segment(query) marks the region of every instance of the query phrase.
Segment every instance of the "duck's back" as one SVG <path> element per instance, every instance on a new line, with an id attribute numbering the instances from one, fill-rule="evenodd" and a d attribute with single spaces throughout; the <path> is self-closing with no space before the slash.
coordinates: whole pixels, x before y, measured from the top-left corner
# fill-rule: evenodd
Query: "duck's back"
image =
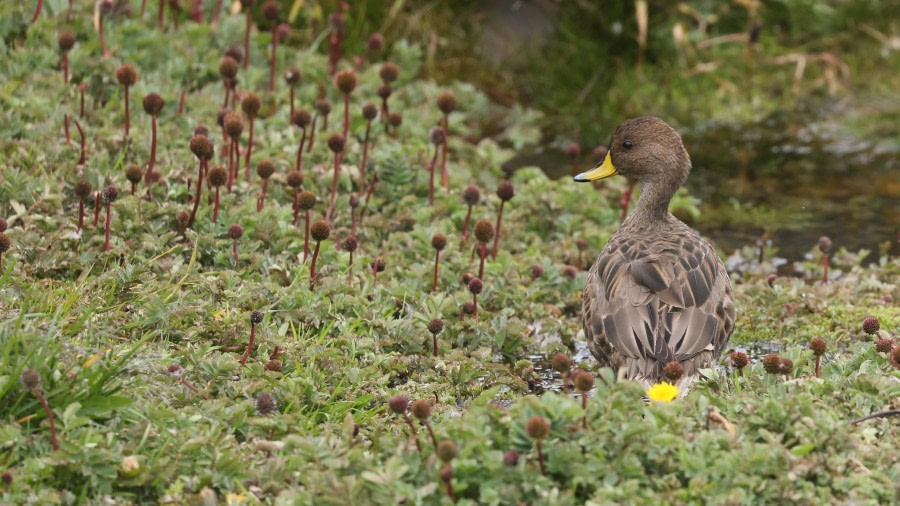
<path id="1" fill-rule="evenodd" d="M 684 224 L 673 217 L 663 226 L 645 230 L 626 221 L 605 247 L 590 270 L 583 299 L 583 326 L 590 349 L 600 363 L 618 369 L 624 366 L 627 377 L 646 382 L 655 382 L 661 378 L 665 364 L 674 360 L 681 363 L 688 378 L 720 355 L 733 332 L 735 311 L 730 280 L 721 261 L 708 243 Z"/>

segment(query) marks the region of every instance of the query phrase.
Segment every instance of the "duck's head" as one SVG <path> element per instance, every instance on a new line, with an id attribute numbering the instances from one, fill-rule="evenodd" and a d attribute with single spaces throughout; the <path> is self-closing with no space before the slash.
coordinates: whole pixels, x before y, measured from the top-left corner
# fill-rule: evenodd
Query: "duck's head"
<path id="1" fill-rule="evenodd" d="M 645 116 L 627 120 L 618 126 L 612 138 L 608 152 L 602 162 L 592 169 L 577 175 L 574 179 L 578 182 L 588 182 L 620 174 L 635 182 L 646 183 L 662 183 L 677 187 L 683 184 L 691 170 L 691 161 L 678 133 L 661 119 L 650 116 Z"/>

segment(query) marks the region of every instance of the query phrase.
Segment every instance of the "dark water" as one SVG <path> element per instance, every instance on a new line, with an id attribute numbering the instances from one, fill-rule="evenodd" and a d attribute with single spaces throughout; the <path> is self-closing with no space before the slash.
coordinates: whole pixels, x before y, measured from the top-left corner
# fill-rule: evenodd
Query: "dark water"
<path id="1" fill-rule="evenodd" d="M 814 246 L 821 235 L 831 236 L 836 248 L 845 247 L 853 252 L 863 248 L 873 251 L 869 259 L 875 259 L 881 243 L 890 242 L 890 254 L 900 254 L 900 151 L 897 134 L 881 139 L 857 140 L 804 120 L 776 117 L 757 124 L 738 126 L 710 124 L 681 135 L 693 161 L 693 169 L 686 185 L 692 196 L 700 199 L 701 216 L 694 221 L 681 217 L 727 252 L 763 239 L 770 239 L 780 255 L 790 260 L 798 260 Z M 549 149 L 518 155 L 504 165 L 507 170 L 525 166 L 538 166 L 551 177 L 565 183 L 572 171 L 571 161 L 562 151 Z M 593 162 L 586 158 L 578 162 L 582 168 Z"/>

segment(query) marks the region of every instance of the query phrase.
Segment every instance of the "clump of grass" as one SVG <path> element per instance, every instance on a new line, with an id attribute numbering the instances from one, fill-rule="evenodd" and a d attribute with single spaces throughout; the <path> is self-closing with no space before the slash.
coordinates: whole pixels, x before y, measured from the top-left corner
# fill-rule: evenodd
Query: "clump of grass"
<path id="1" fill-rule="evenodd" d="M 733 366 L 738 372 L 740 377 L 744 377 L 744 370 L 749 363 L 749 357 L 746 353 L 738 351 L 732 351 L 728 356 L 729 360 Z"/>
<path id="2" fill-rule="evenodd" d="M 310 231 L 311 236 L 316 243 L 310 266 L 310 277 L 311 283 L 315 283 L 317 276 L 316 265 L 321 245 L 321 242 L 327 240 L 331 233 L 331 227 L 328 221 L 324 220 L 320 220 L 312 224 Z"/>
<path id="3" fill-rule="evenodd" d="M 227 232 L 228 237 L 232 240 L 232 252 L 234 263 L 234 267 L 237 268 L 239 264 L 238 247 L 238 243 L 239 239 L 243 236 L 244 231 L 243 227 L 239 224 L 234 224 L 230 226 Z"/>
<path id="4" fill-rule="evenodd" d="M 126 178 L 131 184 L 131 193 L 133 196 L 136 192 L 136 187 L 143 177 L 142 169 L 136 164 L 131 164 L 127 166 L 125 173 Z"/>
<path id="5" fill-rule="evenodd" d="M 249 125 L 248 142 L 245 157 L 245 178 L 248 183 L 250 179 L 250 163 L 253 147 L 253 142 L 254 124 L 260 110 L 262 104 L 259 96 L 254 93 L 249 93 L 241 100 L 241 108 L 247 119 Z"/>
<path id="6" fill-rule="evenodd" d="M 74 192 L 78 198 L 79 202 L 78 217 L 78 225 L 77 230 L 81 231 L 83 227 L 84 217 L 85 200 L 92 192 L 92 184 L 88 181 L 84 179 L 79 179 L 74 186 Z"/>
<path id="7" fill-rule="evenodd" d="M 437 159 L 441 146 L 445 145 L 446 139 L 444 129 L 437 127 L 433 127 L 430 132 L 430 140 L 434 147 L 434 153 L 431 161 L 428 165 L 428 169 L 430 174 L 429 187 L 429 206 L 434 206 L 434 182 Z"/>
<path id="8" fill-rule="evenodd" d="M 292 123 L 303 131 L 299 145 L 296 162 L 295 169 L 298 173 L 302 174 L 302 157 L 307 136 L 307 128 L 313 120 L 309 112 L 304 109 L 299 109 L 292 113 Z M 312 138 L 310 138 L 310 143 L 312 142 Z"/>
<path id="9" fill-rule="evenodd" d="M 430 320 L 427 327 L 428 327 L 429 332 L 432 336 L 433 352 L 433 356 L 436 357 L 438 356 L 438 348 L 437 335 L 443 330 L 444 324 L 443 320 L 439 318 L 435 318 Z"/>
<path id="10" fill-rule="evenodd" d="M 257 211 L 260 212 L 264 207 L 265 200 L 269 178 L 275 173 L 275 164 L 270 160 L 266 159 L 259 162 L 257 166 L 257 174 L 262 180 L 262 186 L 257 205 Z"/>
<path id="11" fill-rule="evenodd" d="M 224 108 L 228 106 L 230 95 L 231 94 L 235 78 L 239 69 L 239 64 L 233 57 L 225 55 L 220 61 L 218 69 L 220 75 L 223 79 L 223 83 L 225 88 L 225 95 L 222 107 Z"/>
<path id="12" fill-rule="evenodd" d="M 343 70 L 338 72 L 334 79 L 335 85 L 342 94 L 344 98 L 344 111 L 343 136 L 346 138 L 349 128 L 349 116 L 350 94 L 354 91 L 358 84 L 358 79 L 355 73 L 351 70 Z"/>
<path id="13" fill-rule="evenodd" d="M 466 203 L 468 208 L 462 233 L 461 244 L 463 247 L 467 240 L 469 229 L 469 225 L 473 207 L 478 204 L 480 197 L 480 191 L 475 185 L 468 185 L 463 192 L 463 201 Z"/>
<path id="14" fill-rule="evenodd" d="M 372 121 L 378 116 L 378 109 L 376 105 L 371 103 L 368 103 L 363 106 L 362 112 L 363 116 L 366 121 L 366 131 L 364 139 L 362 160 L 360 166 L 361 182 L 362 180 L 364 185 L 366 181 L 366 173 L 368 158 L 369 141 Z"/>
<path id="15" fill-rule="evenodd" d="M 111 249 L 110 242 L 111 216 L 111 204 L 117 200 L 119 192 L 118 188 L 114 185 L 110 185 L 103 189 L 103 198 L 106 208 L 105 239 L 105 251 L 109 251 Z"/>
<path id="16" fill-rule="evenodd" d="M 264 314 L 261 311 L 255 310 L 250 315 L 251 330 L 249 340 L 245 351 L 240 361 L 240 366 L 245 366 L 253 347 L 256 333 L 256 326 L 262 323 Z"/>
<path id="17" fill-rule="evenodd" d="M 202 194 L 202 190 L 204 183 L 204 176 L 209 169 L 208 164 L 214 155 L 214 149 L 213 145 L 207 137 L 208 133 L 205 128 L 201 129 L 195 129 L 195 134 L 191 139 L 189 146 L 191 151 L 198 159 L 199 166 L 198 171 L 196 195 L 194 197 L 193 207 L 187 223 L 188 228 L 192 227 L 194 223 Z"/>
<path id="18" fill-rule="evenodd" d="M 479 244 L 477 246 L 480 258 L 480 263 L 478 277 L 483 278 L 485 259 L 487 255 L 487 244 L 494 238 L 494 228 L 488 219 L 481 219 L 474 225 L 474 234 Z"/>
<path id="19" fill-rule="evenodd" d="M 342 248 L 344 251 L 349 253 L 348 272 L 348 283 L 352 283 L 353 275 L 352 276 L 353 264 L 353 254 L 356 250 L 358 246 L 358 242 L 355 235 L 351 235 L 344 239 L 342 244 Z"/>
<path id="20" fill-rule="evenodd" d="M 328 146 L 334 155 L 334 165 L 330 201 L 325 217 L 326 220 L 331 220 L 333 215 L 336 202 L 339 173 L 340 166 L 342 159 L 342 154 L 345 147 L 346 138 L 338 134 L 332 134 L 328 140 Z"/>
<path id="21" fill-rule="evenodd" d="M 54 450 L 58 450 L 59 446 L 57 436 L 54 417 L 49 405 L 41 389 L 41 378 L 39 373 L 35 369 L 28 368 L 23 371 L 20 376 L 20 380 L 24 388 L 37 398 L 43 407 L 49 423 L 51 435 L 51 444 Z"/>
<path id="22" fill-rule="evenodd" d="M 209 170 L 208 177 L 209 182 L 215 189 L 215 200 L 212 220 L 214 224 L 217 222 L 220 204 L 220 190 L 223 185 L 225 185 L 229 178 L 228 171 L 221 165 L 216 165 Z"/>
<path id="23" fill-rule="evenodd" d="M 476 277 L 471 279 L 468 283 L 468 288 L 473 297 L 472 302 L 472 315 L 477 319 L 477 311 L 478 307 L 477 302 L 477 297 L 483 290 L 484 286 L 482 280 Z"/>
<path id="24" fill-rule="evenodd" d="M 268 89 L 270 93 L 274 91 L 277 47 L 279 35 L 278 32 L 278 24 L 281 14 L 281 3 L 277 0 L 267 0 L 262 7 L 263 16 L 271 24 L 272 36 L 272 47 L 270 65 L 270 77 Z"/>
<path id="25" fill-rule="evenodd" d="M 452 486 L 453 472 L 451 462 L 458 454 L 458 449 L 456 444 L 452 441 L 448 440 L 443 440 L 436 447 L 436 453 L 440 460 L 445 463 L 440 472 L 440 476 L 447 488 L 447 493 L 450 500 L 454 502 L 456 500 Z"/>
<path id="26" fill-rule="evenodd" d="M 443 234 L 434 234 L 430 243 L 435 250 L 435 260 L 433 278 L 433 283 L 432 292 L 436 292 L 437 288 L 439 270 L 440 252 L 446 247 L 447 239 Z"/>
<path id="27" fill-rule="evenodd" d="M 449 139 L 449 116 L 457 107 L 457 101 L 453 92 L 445 91 L 438 96 L 437 101 L 437 105 L 443 115 L 443 123 L 442 127 L 445 141 L 442 144 L 441 166 L 442 182 L 445 191 L 449 189 L 449 182 L 447 170 L 447 151 L 448 147 L 447 142 Z"/>
<path id="28" fill-rule="evenodd" d="M 284 78 L 289 89 L 289 110 L 290 118 L 294 118 L 295 108 L 294 106 L 295 102 L 295 88 L 300 85 L 302 79 L 302 75 L 299 69 L 291 67 L 284 72 Z"/>
<path id="29" fill-rule="evenodd" d="M 409 400 L 406 396 L 398 395 L 391 398 L 388 402 L 389 409 L 394 413 L 402 416 L 409 427 L 420 455 L 422 451 L 421 443 L 418 437 L 418 432 L 415 427 L 407 412 L 409 404 Z"/>
<path id="30" fill-rule="evenodd" d="M 380 67 L 379 74 L 383 83 L 381 87 L 376 91 L 382 100 L 382 107 L 381 111 L 382 117 L 382 122 L 387 121 L 390 112 L 388 100 L 392 94 L 392 83 L 396 80 L 399 75 L 399 66 L 392 62 L 386 62 Z"/>
<path id="31" fill-rule="evenodd" d="M 818 247 L 823 254 L 823 258 L 822 262 L 823 268 L 823 275 L 822 282 L 828 284 L 829 257 L 833 245 L 832 241 L 829 237 L 825 236 L 821 236 L 818 241 Z"/>
<path id="32" fill-rule="evenodd" d="M 499 240 L 501 234 L 502 216 L 505 203 L 512 199 L 515 193 L 514 190 L 514 186 L 509 181 L 503 181 L 498 186 L 496 193 L 501 202 L 498 211 L 494 238 L 494 242 L 491 254 L 492 258 L 495 259 L 498 251 Z"/>
<path id="33" fill-rule="evenodd" d="M 119 84 L 123 86 L 124 90 L 125 116 L 124 134 L 126 138 L 129 136 L 130 126 L 130 88 L 135 85 L 138 79 L 138 72 L 132 65 L 124 64 L 115 71 L 115 76 Z"/>
<path id="34" fill-rule="evenodd" d="M 549 435 L 551 426 L 549 421 L 545 418 L 541 416 L 534 416 L 527 421 L 525 426 L 526 432 L 531 438 L 535 440 L 537 454 L 541 472 L 545 477 L 547 474 L 544 458 L 542 451 L 542 440 Z"/>
<path id="35" fill-rule="evenodd" d="M 574 383 L 576 390 L 578 390 L 581 396 L 582 406 L 584 412 L 582 422 L 583 429 L 588 429 L 587 414 L 587 404 L 588 394 L 594 386 L 595 382 L 594 376 L 590 373 L 586 371 L 581 370 L 576 374 L 574 376 Z"/>
<path id="36" fill-rule="evenodd" d="M 239 139 L 242 133 L 244 124 L 240 117 L 236 114 L 232 112 L 225 115 L 224 122 L 224 128 L 227 136 L 231 139 L 229 150 L 229 165 L 227 185 L 227 190 L 231 193 L 234 181 L 237 177 L 239 164 Z"/>
<path id="37" fill-rule="evenodd" d="M 157 142 L 158 118 L 165 104 L 163 99 L 158 93 L 149 93 L 143 99 L 143 108 L 146 114 L 151 115 L 152 132 L 150 154 L 150 159 L 144 177 L 148 187 L 148 196 L 150 196 L 152 180 L 150 176 L 154 170 L 156 158 Z"/>

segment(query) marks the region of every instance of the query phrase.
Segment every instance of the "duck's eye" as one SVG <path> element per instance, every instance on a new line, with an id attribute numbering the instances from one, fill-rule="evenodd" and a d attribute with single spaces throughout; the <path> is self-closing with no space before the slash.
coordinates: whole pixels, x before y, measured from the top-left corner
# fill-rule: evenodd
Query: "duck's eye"
<path id="1" fill-rule="evenodd" d="M 630 149 L 634 146 L 633 145 L 632 141 L 627 140 L 622 143 L 622 147 L 626 149 Z"/>

